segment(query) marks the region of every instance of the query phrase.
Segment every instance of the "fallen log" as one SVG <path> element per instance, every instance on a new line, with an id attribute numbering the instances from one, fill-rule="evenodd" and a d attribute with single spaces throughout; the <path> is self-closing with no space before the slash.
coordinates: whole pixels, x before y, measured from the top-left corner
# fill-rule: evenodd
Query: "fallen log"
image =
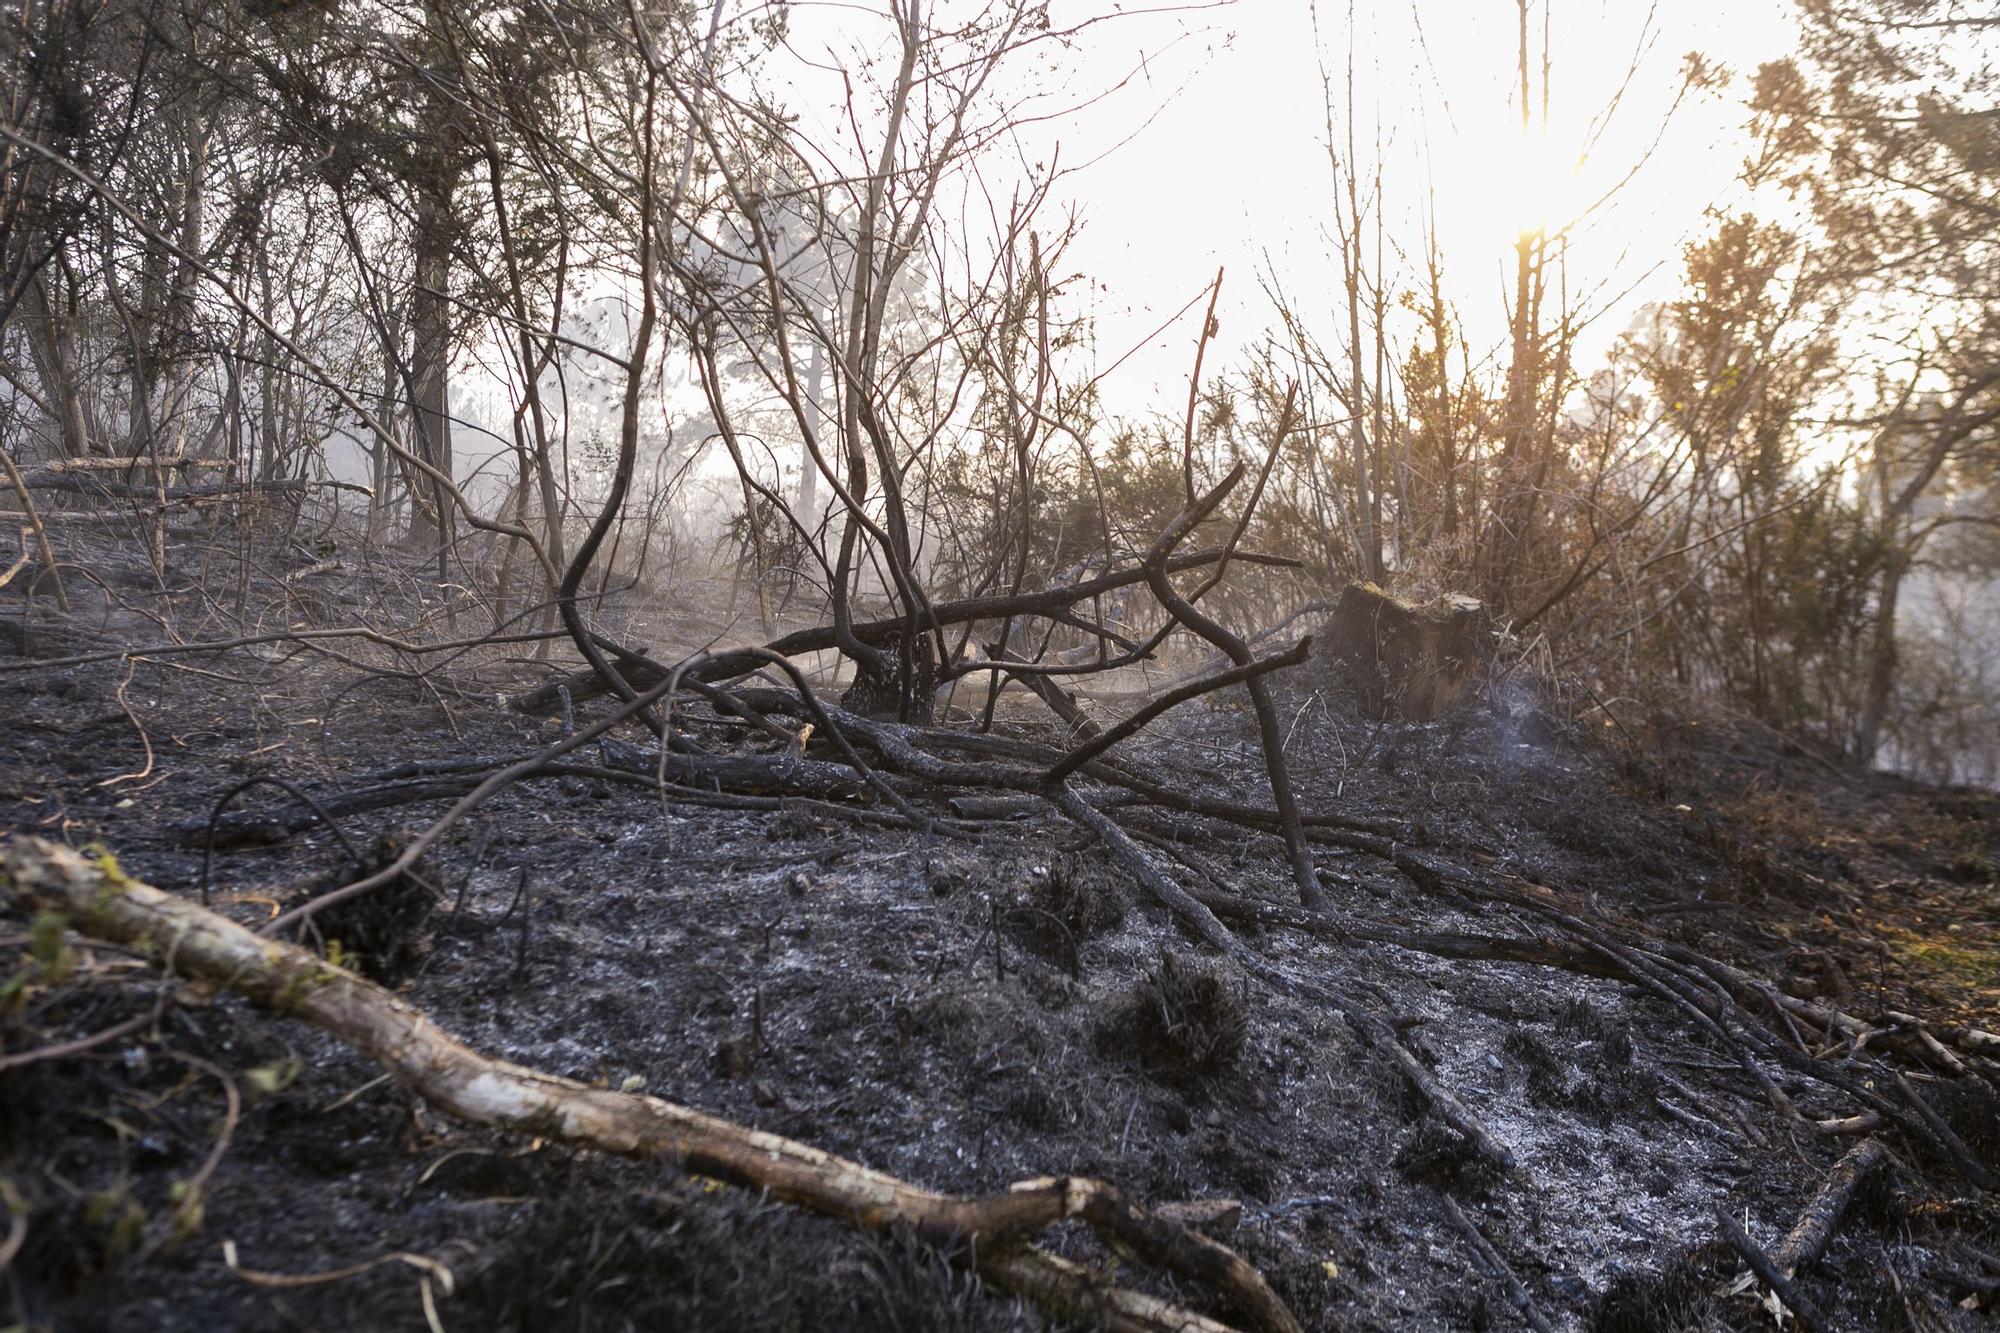
<path id="1" fill-rule="evenodd" d="M 1110 818 L 1082 799 L 1066 785 L 1057 784 L 1051 798 L 1063 814 L 1096 836 L 1112 856 L 1137 882 L 1209 944 L 1240 961 L 1249 960 L 1244 946 L 1209 909 L 1197 901 L 1162 871 Z"/>
<path id="2" fill-rule="evenodd" d="M 37 518 L 45 525 L 61 527 L 88 526 L 108 526 L 128 528 L 136 521 L 132 511 L 100 512 L 89 512 L 55 510 L 34 515 L 15 511 L 0 511 L 0 527 L 31 522 L 31 518 Z M 212 535 L 203 528 L 182 524 L 168 524 L 164 534 L 173 539 L 192 538 L 206 538 Z"/>
<path id="3" fill-rule="evenodd" d="M 664 767 L 665 781 L 681 786 L 714 787 L 736 794 L 772 794 L 828 801 L 860 800 L 870 795 L 866 781 L 850 767 L 791 756 L 701 756 L 670 753 Z M 280 843 L 320 821 L 318 813 L 297 803 L 273 809 L 230 813 L 214 821 L 191 821 L 175 828 L 174 837 L 181 845 L 199 846 L 210 842 L 217 848 Z M 478 786 L 491 768 L 519 761 L 497 760 L 478 771 L 383 783 L 325 797 L 321 803 L 329 814 L 339 817 L 430 801 L 458 799 Z M 651 788 L 660 769 L 657 752 L 613 741 L 602 746 L 606 766 L 550 763 L 525 780 L 569 777 L 621 781 L 637 778 Z"/>
<path id="4" fill-rule="evenodd" d="M 42 470 L 51 473 L 90 473 L 123 471 L 135 475 L 143 471 L 189 468 L 198 469 L 217 469 L 234 467 L 234 460 L 190 458 L 179 452 L 169 455 L 153 456 L 149 455 L 58 459 L 47 463 Z"/>
<path id="5" fill-rule="evenodd" d="M 1348 917 L 1339 918 L 1198 886 L 1189 890 L 1190 896 L 1224 920 L 1287 928 L 1354 941 L 1380 943 L 1451 960 L 1505 962 L 1554 968 L 1585 976 L 1629 982 L 1632 974 L 1614 960 L 1564 941 L 1530 937 L 1507 937 L 1447 931 L 1416 931 Z"/>
<path id="6" fill-rule="evenodd" d="M 1405 1047 L 1391 1024 L 1382 1017 L 1350 1007 L 1345 1015 L 1355 1034 L 1392 1064 L 1450 1128 L 1458 1132 L 1482 1156 L 1503 1171 L 1511 1171 L 1516 1165 L 1515 1153 L 1488 1129 L 1482 1120 Z"/>
<path id="7" fill-rule="evenodd" d="M 1502 1284 L 1511 1302 L 1535 1333 L 1553 1333 L 1552 1327 L 1536 1306 L 1518 1276 L 1479 1227 L 1450 1195 L 1442 1196 L 1448 1215 L 1467 1240 L 1484 1265 Z"/>
<path id="8" fill-rule="evenodd" d="M 1072 1177 L 1029 1180 L 992 1196 L 943 1195 L 784 1137 L 752 1129 L 650 1096 L 593 1087 L 480 1055 L 447 1034 L 412 1004 L 294 944 L 263 938 L 226 918 L 127 876 L 108 853 L 90 857 L 40 838 L 16 837 L 0 858 L 7 882 L 30 908 L 60 913 L 80 933 L 129 948 L 181 976 L 242 994 L 261 1005 L 320 1027 L 380 1063 L 421 1097 L 458 1119 L 626 1155 L 666 1157 L 701 1175 L 754 1190 L 877 1232 L 904 1226 L 935 1242 L 949 1244 L 988 1282 L 1070 1317 L 1136 1333 L 1223 1333 L 1227 1326 L 1137 1291 L 1113 1285 L 1028 1243 L 1037 1232 L 1064 1220 L 1081 1220 L 1122 1251 L 1218 1289 L 1262 1328 L 1294 1333 L 1300 1324 L 1253 1268 L 1230 1248 L 1151 1212 L 1102 1182 Z"/>
<path id="9" fill-rule="evenodd" d="M 934 604 L 920 629 L 1063 611 L 1075 604 L 1147 580 L 1145 569 L 1133 568 L 1050 589 L 1011 596 L 984 596 Z M 536 712 L 557 704 L 565 688 L 576 703 L 610 692 L 610 687 L 595 670 L 583 670 L 523 692 L 511 704 L 521 712 Z M 838 647 L 832 626 L 818 626 L 785 635 L 766 644 L 764 652 L 790 657 Z M 694 674 L 696 679 L 714 681 L 742 674 L 765 664 L 766 658 L 750 652 L 718 652 Z M 878 647 L 899 639 L 907 626 L 902 616 L 854 624 L 852 633 L 861 643 Z M 665 678 L 659 667 L 630 652 L 619 655 L 618 671 L 634 689 L 645 689 Z M 1217 563 L 1224 557 L 1220 550 L 1204 550 L 1169 559 L 1167 572 L 1179 572 Z M 1301 562 L 1285 557 L 1237 552 L 1230 559 L 1284 568 L 1298 568 Z"/>
<path id="10" fill-rule="evenodd" d="M 1929 1104 L 1900 1072 L 1891 1070 L 1896 1087 L 1958 1171 L 1981 1190 L 2000 1189 L 1992 1175 L 1955 1130 Z"/>
<path id="11" fill-rule="evenodd" d="M 1048 676 L 1031 671 L 1018 673 L 1006 673 L 1009 679 L 1015 680 L 1037 696 L 1047 708 L 1065 724 L 1071 735 L 1087 742 L 1101 734 L 1101 728 L 1082 711 L 1073 693 L 1062 689 Z M 1031 666 L 1036 664 L 1009 655 L 1000 644 L 983 645 L 986 657 L 991 661 Z"/>
<path id="12" fill-rule="evenodd" d="M 953 770 L 966 781 L 1038 792 L 1044 784 L 1043 772 L 1064 759 L 1065 752 L 1013 738 L 868 720 L 831 705 L 823 705 L 827 716 L 853 741 L 866 744 L 891 761 L 899 755 L 912 760 L 918 751 L 960 751 L 1021 761 L 1035 766 L 1035 771 L 985 769 L 981 778 L 971 768 L 929 769 L 919 763 L 908 771 L 949 784 Z M 1108 755 L 1081 764 L 1081 776 L 1124 789 L 1141 799 L 1170 809 L 1273 833 L 1281 831 L 1276 809 L 1248 806 L 1181 789 L 1148 778 Z M 1300 815 L 1310 840 L 1357 849 L 1389 860 L 1414 878 L 1438 873 L 1417 858 L 1409 842 L 1413 832 L 1393 820 L 1322 813 Z M 808 707 L 802 698 L 777 689 L 747 688 L 734 691 L 737 702 L 758 710 L 811 721 Z M 1017 809 L 1024 814 L 1041 808 L 1037 797 L 1018 797 Z"/>
<path id="13" fill-rule="evenodd" d="M 283 479 L 251 483 L 176 484 L 157 488 L 97 478 L 62 475 L 32 475 L 25 479 L 29 490 L 71 493 L 101 498 L 168 502 L 207 499 L 251 499 L 264 494 L 299 493 L 317 489 L 332 489 L 370 495 L 370 488 L 352 483 L 313 479 Z"/>
<path id="14" fill-rule="evenodd" d="M 1861 1183 L 1888 1159 L 1887 1149 L 1877 1140 L 1870 1138 L 1860 1143 L 1841 1158 L 1785 1238 L 1771 1255 L 1772 1262 L 1787 1275 L 1795 1275 L 1800 1269 L 1816 1260 L 1825 1250 Z"/>

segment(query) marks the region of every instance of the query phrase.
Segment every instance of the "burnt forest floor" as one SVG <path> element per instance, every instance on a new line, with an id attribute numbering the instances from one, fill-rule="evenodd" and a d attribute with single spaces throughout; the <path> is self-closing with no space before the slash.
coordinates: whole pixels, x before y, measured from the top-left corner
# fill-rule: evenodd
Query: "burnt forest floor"
<path id="1" fill-rule="evenodd" d="M 1274 926 L 1241 930 L 1275 972 L 1375 997 L 1410 1049 L 1519 1159 L 1511 1173 L 1485 1165 L 1337 1015 L 1212 956 L 1115 866 L 1090 834 L 1050 812 L 989 820 L 973 838 L 871 827 L 809 810 L 734 810 L 662 801 L 642 785 L 568 776 L 514 785 L 445 836 L 412 913 L 324 925 L 351 958 L 366 947 L 403 996 L 481 1052 L 587 1082 L 646 1091 L 848 1156 L 936 1189 L 978 1194 L 1042 1175 L 1095 1175 L 1150 1201 L 1233 1199 L 1241 1215 L 1221 1236 L 1261 1268 L 1310 1328 L 1522 1328 L 1503 1278 L 1475 1253 L 1452 1203 L 1488 1238 L 1552 1326 L 1612 1330 L 1772 1328 L 1758 1288 L 1727 1294 L 1741 1265 L 1717 1239 L 1718 1208 L 1773 1245 L 1851 1144 L 1783 1114 L 1709 1029 L 1635 984 L 1525 963 L 1476 961 Z M 152 1014 L 129 1038 L 0 1070 L 0 1181 L 17 1242 L 0 1323 L 58 1329 L 1002 1329 L 1046 1326 L 912 1238 L 876 1238 L 680 1171 L 456 1125 L 329 1037 L 236 1000 L 178 994 L 138 959 L 49 932 L 11 904 L 3 919 L 10 1058 Z M 1437 725 L 1375 724 L 1320 689 L 1308 667 L 1283 685 L 1295 778 L 1307 808 L 1389 822 L 1402 842 L 1644 942 L 1694 950 L 1847 1013 L 1916 1015 L 1933 1029 L 1992 1028 L 2000 1002 L 2000 797 L 1853 772 L 1740 720 L 1573 705 L 1558 686 L 1509 681 Z M 532 753 L 562 726 L 502 705 L 535 669 L 491 652 L 424 680 L 355 669 L 363 646 L 277 644 L 178 658 L 0 672 L 0 808 L 9 831 L 111 848 L 135 877 L 193 895 L 203 870 L 200 828 L 224 789 L 266 773 L 323 798 L 438 763 Z M 2000 1209 L 1925 1145 L 1890 1133 L 1891 1164 L 1869 1183 L 1805 1286 L 1833 1328 L 1989 1329 L 2000 1272 Z M 1119 753 L 1163 784 L 1255 805 L 1270 801 L 1247 711 L 1201 701 L 1172 713 Z M 1333 916 L 1411 931 L 1535 935 L 1518 905 L 1426 890 L 1366 851 L 1318 849 Z M 316 825 L 268 846 L 238 840 L 215 853 L 213 903 L 251 925 L 354 874 L 340 840 Z M 1186 883 L 1296 905 L 1278 839 L 1160 811 L 1144 828 Z M 1911 1057 L 1895 1064 L 1989 1166 L 2000 1171 L 1991 1062 L 1960 1075 Z M 363 850 L 442 811 L 434 802 L 342 817 Z M 1807 1121 L 1856 1114 L 1826 1084 L 1774 1067 L 1778 1086 Z M 53 625 L 0 643 L 17 660 L 91 648 Z M 692 708 L 688 734 L 716 751 L 762 744 Z M 1026 699 L 999 728 L 1026 740 L 1063 741 Z M 286 809 L 293 798 L 269 785 L 243 794 L 238 809 Z M 197 1218 L 175 1208 L 217 1150 Z M 1057 1242 L 1091 1263 L 1117 1262 L 1080 1232 Z"/>

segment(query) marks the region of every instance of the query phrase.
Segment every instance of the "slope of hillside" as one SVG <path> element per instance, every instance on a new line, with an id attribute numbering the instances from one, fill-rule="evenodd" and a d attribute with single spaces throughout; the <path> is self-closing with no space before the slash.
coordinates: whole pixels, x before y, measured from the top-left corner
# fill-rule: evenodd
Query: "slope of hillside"
<path id="1" fill-rule="evenodd" d="M 2000 1171 L 1993 1041 L 2000 928 L 2000 808 L 1993 797 L 1850 772 L 1728 719 L 1618 716 L 1513 682 L 1433 726 L 1365 722 L 1302 668 L 1286 681 L 1296 782 L 1318 828 L 1327 913 L 1302 915 L 1275 836 L 1090 785 L 1142 852 L 1237 931 L 1242 956 L 1219 956 L 1137 883 L 1097 836 L 1035 799 L 897 778 L 899 790 L 937 816 L 970 815 L 950 833 L 890 827 L 796 799 L 660 797 L 623 740 L 574 774 L 512 786 L 452 830 L 425 863 L 427 889 L 393 885 L 379 907 L 320 923 L 320 937 L 482 1052 L 600 1086 L 645 1090 L 830 1150 L 934 1188 L 978 1194 L 1038 1175 L 1094 1175 L 1152 1203 L 1227 1200 L 1211 1230 L 1258 1265 L 1308 1328 L 1767 1328 L 1762 1292 L 1720 1235 L 1719 1210 L 1772 1251 L 1868 1127 L 1887 1150 L 1800 1284 L 1827 1327 L 1982 1327 L 1999 1278 L 1994 1200 L 1967 1173 Z M 932 1238 L 868 1236 L 675 1170 L 454 1124 L 331 1038 L 230 998 L 183 993 L 122 951 L 73 939 L 13 908 L 5 922 L 16 964 L 1 1094 L 17 1320 L 41 1327 L 1029 1328 L 1039 1317 L 968 1279 Z M 10 828 L 114 850 L 130 874 L 183 895 L 201 888 L 203 827 L 220 792 L 262 773 L 323 799 L 492 766 L 547 742 L 561 722 L 497 709 L 465 673 L 438 692 L 381 675 L 330 699 L 313 664 L 248 646 L 184 669 L 107 662 L 0 675 Z M 252 925 L 355 873 L 339 838 L 268 784 L 221 819 L 210 901 Z M 1128 771 L 1213 804 L 1269 802 L 1244 713 L 1210 701 L 1172 713 L 1119 753 Z M 336 817 L 358 851 L 441 810 L 407 796 Z M 705 752 L 762 753 L 771 741 L 694 706 L 683 724 Z M 1016 709 L 1005 739 L 1023 757 L 1062 740 L 1053 723 Z M 1119 1266 L 1084 1233 L 1059 1241 L 1086 1264 Z M 123 1028 L 73 1055 L 51 1046 Z"/>

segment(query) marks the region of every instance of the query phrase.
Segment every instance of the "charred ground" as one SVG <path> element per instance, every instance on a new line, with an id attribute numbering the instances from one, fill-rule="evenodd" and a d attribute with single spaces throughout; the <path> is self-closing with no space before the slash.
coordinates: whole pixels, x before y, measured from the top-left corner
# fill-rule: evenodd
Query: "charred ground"
<path id="1" fill-rule="evenodd" d="M 451 831 L 408 879 L 317 923 L 316 945 L 383 981 L 482 1052 L 596 1085 L 644 1089 L 943 1189 L 979 1194 L 1037 1175 L 1093 1175 L 1152 1203 L 1227 1199 L 1241 1206 L 1216 1225 L 1312 1328 L 1519 1328 L 1510 1282 L 1550 1325 L 1618 1330 L 1770 1327 L 1758 1285 L 1726 1296 L 1743 1263 L 1719 1238 L 1718 1208 L 1773 1247 L 1855 1139 L 1812 1126 L 1866 1111 L 1842 1090 L 1903 1077 L 1989 1171 L 2000 1171 L 1992 1059 L 1964 1031 L 1991 1028 L 2000 948 L 2000 801 L 1848 770 L 1745 722 L 1608 703 L 1514 676 L 1434 725 L 1369 721 L 1306 667 L 1281 686 L 1303 804 L 1377 827 L 1420 874 L 1359 846 L 1316 849 L 1331 910 L 1304 930 L 1278 838 L 1155 805 L 1125 811 L 1133 836 L 1238 930 L 1266 971 L 1254 976 L 1177 925 L 1089 832 L 1029 800 L 957 837 L 859 822 L 794 802 L 738 810 L 658 797 L 649 775 L 600 772 L 516 784 Z M 184 994 L 146 965 L 9 908 L 9 1066 L 0 1076 L 15 1320 L 32 1327 L 926 1328 L 1038 1327 L 1034 1310 L 982 1292 L 945 1251 L 913 1237 L 874 1238 L 675 1170 L 456 1125 L 332 1039 L 233 999 Z M 548 743 L 563 722 L 508 709 L 499 697 L 535 677 L 491 648 L 440 671 L 388 667 L 361 644 L 285 644 L 0 674 L 0 772 L 11 830 L 114 849 L 134 877 L 192 896 L 204 881 L 204 829 L 219 795 L 253 775 L 277 778 L 318 799 L 480 770 Z M 1802 1285 L 1830 1327 L 1984 1328 L 2000 1274 L 2000 1210 L 1933 1139 L 1886 1123 L 1889 1151 Z M 411 800 L 336 816 L 343 841 L 276 785 L 246 790 L 220 823 L 210 901 L 252 925 L 337 884 L 441 807 Z M 1250 721 L 1222 695 L 1169 714 L 1120 756 L 1164 787 L 1254 805 L 1269 798 Z M 1702 959 L 1871 1024 L 1872 1041 L 1813 1029 L 1802 1010 L 1717 1006 L 1721 1029 L 1616 972 L 1629 958 Z M 1511 1171 L 1488 1160 L 1358 1029 L 1310 995 L 1321 984 L 1370 999 L 1414 1059 L 1515 1155 Z M 769 752 L 755 729 L 689 704 L 684 729 L 709 754 Z M 1797 1067 L 1763 1059 L 1776 1098 L 1745 1071 L 1738 1023 L 1799 1051 Z M 997 728 L 1020 745 L 1061 746 L 1062 729 L 1028 697 Z M 16 630 L 14 651 L 36 660 L 91 646 L 74 624 Z M 1491 939 L 1541 942 L 1532 961 L 1468 957 Z M 65 1057 L 46 1049 L 123 1024 L 128 1034 Z M 1062 1243 L 1092 1264 L 1117 1262 L 1080 1232 Z"/>

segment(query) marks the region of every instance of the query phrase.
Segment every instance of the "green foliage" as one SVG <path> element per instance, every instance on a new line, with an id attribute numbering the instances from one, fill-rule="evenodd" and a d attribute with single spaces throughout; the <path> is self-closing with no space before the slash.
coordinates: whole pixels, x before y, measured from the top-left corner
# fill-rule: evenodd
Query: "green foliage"
<path id="1" fill-rule="evenodd" d="M 30 928 L 29 953 L 39 972 L 38 981 L 50 985 L 61 984 L 74 970 L 75 956 L 67 941 L 68 921 L 61 913 L 41 911 L 34 916 Z"/>

